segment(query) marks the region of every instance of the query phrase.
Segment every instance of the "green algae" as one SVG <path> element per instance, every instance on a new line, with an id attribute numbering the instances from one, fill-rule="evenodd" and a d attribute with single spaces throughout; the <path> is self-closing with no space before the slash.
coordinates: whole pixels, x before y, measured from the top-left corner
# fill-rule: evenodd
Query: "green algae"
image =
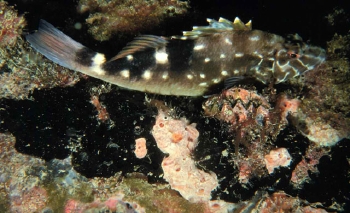
<path id="1" fill-rule="evenodd" d="M 51 182 L 45 185 L 45 189 L 47 190 L 48 196 L 47 206 L 51 208 L 54 212 L 64 212 L 65 202 L 66 204 L 67 200 L 72 199 L 78 200 L 82 202 L 88 203 L 93 201 L 94 199 L 92 187 L 90 183 L 87 183 L 81 182 L 76 185 L 72 186 L 61 186 L 54 182 Z"/>
<path id="2" fill-rule="evenodd" d="M 120 188 L 125 195 L 125 200 L 133 201 L 145 208 L 146 212 L 171 212 L 169 211 L 186 213 L 195 212 L 204 212 L 204 205 L 200 203 L 191 203 L 183 198 L 175 191 L 170 189 L 169 185 L 159 184 L 149 184 L 145 179 L 134 177 L 128 177 L 124 178 L 120 186 Z"/>

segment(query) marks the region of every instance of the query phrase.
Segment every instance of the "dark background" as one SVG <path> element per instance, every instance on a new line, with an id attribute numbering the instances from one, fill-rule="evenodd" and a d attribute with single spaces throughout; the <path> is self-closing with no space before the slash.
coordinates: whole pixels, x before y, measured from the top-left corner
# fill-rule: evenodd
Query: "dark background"
<path id="1" fill-rule="evenodd" d="M 104 82 L 90 78 L 77 83 L 74 87 L 35 91 L 32 96 L 35 101 L 19 101 L 0 99 L 0 107 L 6 109 L 0 112 L 1 119 L 5 121 L 0 127 L 1 132 L 8 131 L 16 135 L 16 147 L 18 151 L 48 160 L 55 158 L 62 159 L 72 154 L 75 169 L 87 177 L 102 176 L 110 176 L 121 170 L 125 174 L 135 171 L 133 166 L 138 166 L 137 171 L 146 174 L 151 171 L 154 175 L 148 175 L 150 182 L 162 182 L 160 163 L 164 156 L 158 149 L 150 133 L 157 110 L 144 104 L 145 93 L 121 90 L 114 86 L 112 92 L 100 96 L 117 126 L 110 130 L 107 125 L 98 123 L 95 117 L 96 111 L 90 102 L 89 89 Z M 237 15 L 244 22 L 252 20 L 253 28 L 281 35 L 297 33 L 305 40 L 325 48 L 327 41 L 331 40 L 335 32 L 339 34 L 347 34 L 350 28 L 349 19 L 349 7 L 346 7 L 346 1 L 308 1 L 304 0 L 282 1 L 224 1 L 194 0 L 190 1 L 191 8 L 187 15 L 166 20 L 160 25 L 146 31 L 137 32 L 133 35 L 118 36 L 118 40 L 114 39 L 104 42 L 97 42 L 87 32 L 87 26 L 84 24 L 88 14 L 77 14 L 76 9 L 77 1 L 63 0 L 9 0 L 9 5 L 15 5 L 20 14 L 24 13 L 28 23 L 24 34 L 30 33 L 37 29 L 40 19 L 45 19 L 76 40 L 95 51 L 102 52 L 112 57 L 129 41 L 138 34 L 150 34 L 167 36 L 180 35 L 183 30 L 190 30 L 195 25 L 207 25 L 206 18 L 217 19 L 221 16 L 232 21 Z M 250 186 L 243 188 L 231 179 L 221 183 L 221 190 L 226 188 L 234 192 L 228 195 L 218 191 L 214 193 L 214 197 L 233 202 L 248 199 L 258 190 L 268 190 L 272 191 L 283 190 L 294 196 L 298 196 L 311 202 L 320 202 L 327 206 L 332 205 L 334 199 L 341 203 L 349 203 L 350 191 L 349 165 L 350 151 L 349 140 L 344 140 L 331 149 L 330 155 L 322 158 L 319 166 L 320 174 L 313 174 L 311 182 L 306 184 L 302 189 L 293 189 L 287 182 L 292 169 L 281 170 L 271 177 L 260 180 L 253 180 Z M 188 118 L 193 122 L 197 122 L 199 130 L 204 133 L 195 157 L 200 160 L 200 153 L 212 151 L 212 161 L 202 167 L 213 170 L 219 177 L 233 177 L 238 173 L 233 168 L 232 162 L 224 161 L 225 166 L 215 167 L 221 158 L 219 153 L 228 147 L 221 143 L 213 147 L 210 143 L 211 138 L 229 139 L 230 135 L 221 132 L 222 124 L 212 119 L 207 124 L 201 113 L 202 98 L 170 97 L 151 95 L 151 97 L 166 101 L 177 108 L 179 114 Z M 150 159 L 137 160 L 132 154 L 134 139 L 139 137 L 146 137 Z M 300 135 L 298 147 L 287 147 L 295 159 L 300 159 L 309 142 Z M 334 9 L 344 9 L 345 13 L 341 16 L 335 17 L 335 26 L 329 24 L 326 16 L 332 13 Z M 71 153 L 67 147 L 69 142 L 79 138 L 82 146 L 78 153 Z M 75 22 L 83 22 L 83 27 L 80 31 L 73 28 Z M 111 141 L 116 143 L 119 147 L 106 147 Z M 141 130 L 134 130 L 135 121 Z M 280 183 L 270 186 L 280 178 Z M 295 131 L 291 126 L 286 131 Z M 345 207 L 349 211 L 349 204 Z M 141 115 L 144 119 L 140 120 Z"/>

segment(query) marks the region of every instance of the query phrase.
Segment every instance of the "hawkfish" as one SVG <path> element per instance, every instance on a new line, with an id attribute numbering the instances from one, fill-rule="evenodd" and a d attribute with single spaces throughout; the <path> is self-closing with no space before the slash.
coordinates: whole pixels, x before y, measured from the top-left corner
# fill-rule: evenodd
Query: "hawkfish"
<path id="1" fill-rule="evenodd" d="M 198 96 L 205 95 L 214 86 L 221 83 L 228 87 L 245 78 L 252 78 L 265 84 L 277 84 L 301 75 L 306 72 L 313 69 L 324 61 L 326 56 L 325 50 L 319 47 L 310 45 L 302 41 L 301 37 L 296 34 L 285 38 L 281 36 L 258 30 L 252 30 L 251 20 L 245 24 L 237 17 L 233 22 L 223 18 L 217 20 L 207 19 L 209 26 L 195 26 L 192 31 L 184 31 L 182 36 L 165 37 L 150 35 L 144 35 L 137 37 L 129 43 L 115 56 L 107 60 L 105 55 L 94 51 L 84 46 L 63 33 L 48 22 L 41 20 L 39 24 L 39 29 L 35 33 L 27 35 L 26 38 L 33 48 L 52 61 L 62 66 L 127 89 L 165 95 L 186 96 Z"/>

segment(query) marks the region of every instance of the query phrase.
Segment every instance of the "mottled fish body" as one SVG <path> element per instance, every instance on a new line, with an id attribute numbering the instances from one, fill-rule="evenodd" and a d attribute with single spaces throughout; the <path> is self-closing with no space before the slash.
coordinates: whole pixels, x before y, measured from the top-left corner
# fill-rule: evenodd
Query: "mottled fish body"
<path id="1" fill-rule="evenodd" d="M 199 27 L 194 27 L 192 31 L 185 31 L 183 36 L 177 36 L 169 38 L 147 35 L 138 37 L 127 45 L 120 53 L 108 61 L 103 54 L 94 52 L 66 35 L 45 21 L 41 20 L 39 29 L 36 33 L 28 35 L 27 39 L 32 47 L 54 62 L 68 68 L 128 89 L 167 95 L 190 96 L 197 96 L 205 94 L 214 85 L 225 81 L 229 83 L 241 76 L 252 77 L 263 83 L 280 83 L 311 70 L 324 61 L 326 52 L 321 48 L 304 43 L 297 34 L 286 39 L 280 36 L 257 30 L 251 30 L 251 23 L 243 24 L 237 17 L 233 23 L 220 17 L 219 22 L 208 18 L 209 26 Z"/>

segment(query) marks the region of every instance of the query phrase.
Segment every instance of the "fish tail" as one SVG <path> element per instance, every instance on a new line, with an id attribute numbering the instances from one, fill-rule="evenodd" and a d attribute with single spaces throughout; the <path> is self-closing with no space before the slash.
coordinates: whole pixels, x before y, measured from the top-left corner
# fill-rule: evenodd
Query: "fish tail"
<path id="1" fill-rule="evenodd" d="M 26 36 L 27 41 L 30 43 L 33 48 L 52 61 L 60 65 L 69 69 L 75 70 L 96 77 L 97 77 L 105 72 L 101 69 L 101 65 L 105 63 L 105 57 L 103 54 L 97 53 L 77 42 L 59 30 L 49 23 L 44 20 L 40 20 L 39 27 L 38 31 L 32 34 Z"/>

